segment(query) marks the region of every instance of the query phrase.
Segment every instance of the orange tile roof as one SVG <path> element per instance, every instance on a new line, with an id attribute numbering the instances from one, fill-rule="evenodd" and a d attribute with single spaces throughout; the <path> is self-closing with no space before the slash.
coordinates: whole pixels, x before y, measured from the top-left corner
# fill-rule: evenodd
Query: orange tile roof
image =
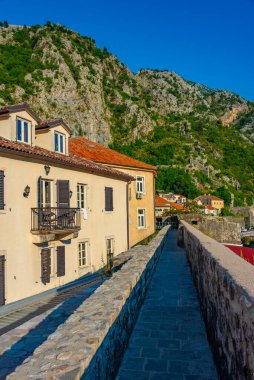
<path id="1" fill-rule="evenodd" d="M 179 210 L 184 210 L 187 209 L 183 206 L 177 203 L 165 200 L 165 199 L 159 196 L 155 196 L 155 207 L 172 207 Z"/>
<path id="2" fill-rule="evenodd" d="M 43 148 L 36 146 L 31 146 L 27 144 L 17 142 L 8 140 L 0 136 L 0 153 L 5 152 L 17 154 L 21 154 L 29 159 L 32 157 L 38 159 L 43 160 L 44 163 L 49 162 L 53 164 L 60 164 L 65 166 L 82 170 L 93 174 L 101 175 L 107 177 L 117 178 L 121 180 L 126 181 L 134 180 L 133 177 L 121 171 L 111 168 L 102 165 L 93 161 L 75 156 L 71 155 L 67 156 L 47 150 Z"/>
<path id="3" fill-rule="evenodd" d="M 155 196 L 155 207 L 170 207 L 170 205 L 169 201 L 165 200 L 165 199 L 159 196 Z"/>
<path id="4" fill-rule="evenodd" d="M 219 210 L 214 207 L 209 205 L 206 205 L 205 208 L 209 210 Z"/>
<path id="5" fill-rule="evenodd" d="M 91 141 L 83 137 L 76 137 L 69 140 L 69 152 L 74 155 L 95 161 L 100 163 L 131 167 L 156 171 L 156 167 L 137 160 L 110 149 L 99 144 Z"/>
<path id="6" fill-rule="evenodd" d="M 179 210 L 185 210 L 187 209 L 183 206 L 177 203 L 173 202 L 169 202 L 171 207 L 175 208 Z"/>

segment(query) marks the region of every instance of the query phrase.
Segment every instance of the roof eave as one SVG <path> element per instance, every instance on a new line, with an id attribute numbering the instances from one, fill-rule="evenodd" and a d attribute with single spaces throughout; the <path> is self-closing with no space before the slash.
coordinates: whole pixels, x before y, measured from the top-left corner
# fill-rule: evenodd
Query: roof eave
<path id="1" fill-rule="evenodd" d="M 128 169 L 134 169 L 142 170 L 146 171 L 153 172 L 156 174 L 157 174 L 157 168 L 155 167 L 154 169 L 152 168 L 143 167 L 141 166 L 127 165 L 115 163 L 111 163 L 98 160 L 92 160 L 94 161 L 104 165 L 111 166 L 115 166 L 122 167 Z"/>
<path id="2" fill-rule="evenodd" d="M 16 113 L 21 111 L 25 111 L 29 113 L 37 122 L 37 123 L 41 123 L 41 120 L 27 104 L 28 103 L 24 103 L 24 104 L 9 106 L 12 107 L 12 108 L 4 110 L 0 110 L 0 113 L 1 115 L 6 114 Z"/>
<path id="3" fill-rule="evenodd" d="M 32 158 L 38 161 L 43 161 L 43 163 L 49 163 L 54 164 L 57 166 L 59 166 L 67 168 L 77 168 L 81 171 L 93 174 L 104 177 L 117 179 L 126 182 L 134 181 L 135 179 L 134 177 L 127 175 L 122 175 L 122 173 L 118 174 L 105 172 L 97 169 L 95 168 L 83 167 L 82 165 L 71 163 L 66 163 L 60 160 L 45 156 L 37 155 L 37 154 L 20 151 L 15 150 L 8 148 L 0 146 L 0 152 L 3 152 L 7 154 L 19 156 L 26 158 Z"/>
<path id="4" fill-rule="evenodd" d="M 59 119 L 55 124 L 53 123 L 46 123 L 46 124 L 41 126 L 39 123 L 36 127 L 36 131 L 47 129 L 53 128 L 58 126 L 62 125 L 70 135 L 71 137 L 73 133 L 70 127 L 61 119 Z"/>

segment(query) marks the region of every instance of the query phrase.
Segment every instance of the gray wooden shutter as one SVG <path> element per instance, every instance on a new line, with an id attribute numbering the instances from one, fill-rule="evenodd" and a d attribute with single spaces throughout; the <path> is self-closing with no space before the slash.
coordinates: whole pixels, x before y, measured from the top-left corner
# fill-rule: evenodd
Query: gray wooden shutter
<path id="1" fill-rule="evenodd" d="M 61 208 L 69 208 L 70 206 L 70 193 L 69 184 L 69 180 L 58 180 L 57 183 L 57 199 L 58 207 Z"/>
<path id="2" fill-rule="evenodd" d="M 110 188 L 110 208 L 112 212 L 113 210 L 113 188 Z"/>
<path id="3" fill-rule="evenodd" d="M 38 179 L 38 186 L 37 184 L 38 192 L 38 208 L 42 207 L 42 186 L 41 175 Z"/>
<path id="4" fill-rule="evenodd" d="M 4 305 L 5 303 L 5 256 L 0 256 L 0 306 Z"/>
<path id="5" fill-rule="evenodd" d="M 41 280 L 43 284 L 46 284 L 50 282 L 51 264 L 51 253 L 49 249 L 43 249 L 41 252 Z"/>
<path id="6" fill-rule="evenodd" d="M 105 187 L 105 211 L 113 211 L 113 188 L 109 187 Z"/>
<path id="7" fill-rule="evenodd" d="M 65 276 L 65 247 L 63 246 L 58 246 L 57 249 L 57 277 Z"/>
<path id="8" fill-rule="evenodd" d="M 4 205 L 5 207 L 4 200 L 4 171 L 1 170 L 0 173 L 0 210 L 4 210 Z"/>

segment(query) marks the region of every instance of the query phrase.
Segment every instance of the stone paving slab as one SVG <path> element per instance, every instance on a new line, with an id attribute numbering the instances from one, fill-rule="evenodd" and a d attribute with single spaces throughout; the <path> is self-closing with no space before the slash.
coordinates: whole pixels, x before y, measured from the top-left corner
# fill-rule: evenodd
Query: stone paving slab
<path id="1" fill-rule="evenodd" d="M 212 354 L 208 343 L 204 324 L 200 311 L 199 303 L 188 265 L 186 261 L 185 251 L 176 245 L 176 231 L 172 230 L 169 234 L 161 256 L 149 287 L 137 321 L 131 336 L 129 343 L 116 379 L 121 380 L 206 380 L 217 380 L 218 378 Z"/>

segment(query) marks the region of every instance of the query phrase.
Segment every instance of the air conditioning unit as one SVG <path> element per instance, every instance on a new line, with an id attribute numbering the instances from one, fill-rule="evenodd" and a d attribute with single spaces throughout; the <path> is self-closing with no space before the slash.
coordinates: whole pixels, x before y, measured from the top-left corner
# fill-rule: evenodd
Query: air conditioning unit
<path id="1" fill-rule="evenodd" d="M 138 192 L 136 194 L 136 199 L 142 199 L 143 195 L 142 193 Z"/>

